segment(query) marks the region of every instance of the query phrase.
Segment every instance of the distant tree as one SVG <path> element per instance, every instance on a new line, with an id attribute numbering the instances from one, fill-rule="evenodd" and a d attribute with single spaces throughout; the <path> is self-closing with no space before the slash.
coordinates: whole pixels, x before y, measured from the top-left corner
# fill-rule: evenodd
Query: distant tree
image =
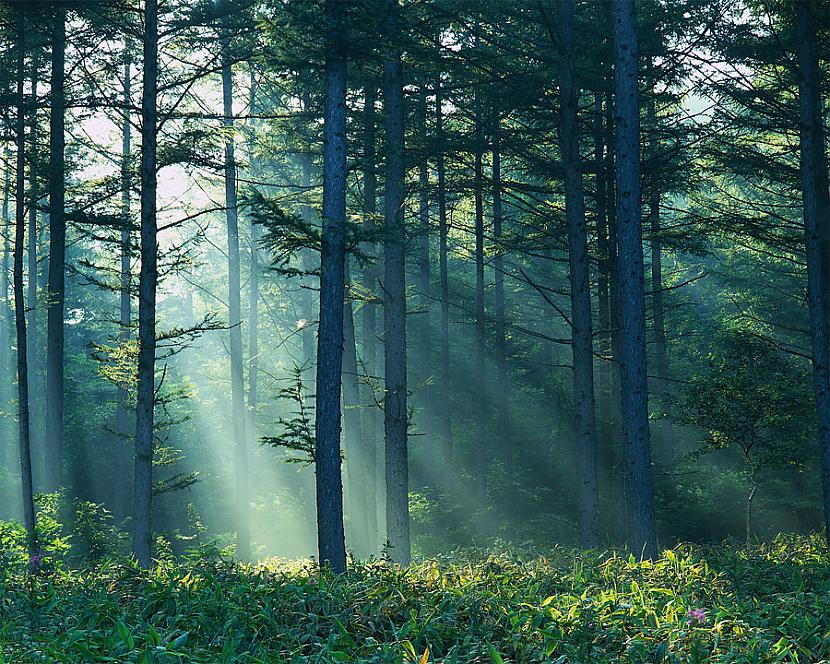
<path id="1" fill-rule="evenodd" d="M 687 389 L 685 408 L 687 422 L 705 430 L 705 441 L 698 454 L 735 447 L 740 453 L 748 489 L 745 502 L 745 536 L 748 541 L 753 532 L 753 502 L 764 481 L 779 471 L 795 466 L 803 466 L 813 428 L 809 426 L 813 405 L 806 392 L 804 367 L 799 359 L 786 355 L 749 331 L 731 330 L 720 334 L 712 343 L 712 351 L 703 359 L 704 370 L 692 378 Z"/>
<path id="2" fill-rule="evenodd" d="M 409 471 L 408 467 L 407 354 L 406 339 L 404 190 L 405 167 L 403 88 L 401 53 L 397 45 L 400 38 L 400 7 L 397 0 L 384 0 L 383 9 L 385 16 L 383 30 L 385 43 L 383 85 L 383 96 L 387 149 L 384 212 L 384 264 L 383 287 L 384 296 L 385 382 L 384 403 L 387 541 L 392 559 L 401 564 L 408 564 L 411 555 L 408 501 Z"/>

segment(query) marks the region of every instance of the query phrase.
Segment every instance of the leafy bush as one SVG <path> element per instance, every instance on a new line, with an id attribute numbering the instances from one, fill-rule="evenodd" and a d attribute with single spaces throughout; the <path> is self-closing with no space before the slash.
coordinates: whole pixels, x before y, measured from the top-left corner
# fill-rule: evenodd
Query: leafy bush
<path id="1" fill-rule="evenodd" d="M 830 658 L 830 562 L 818 537 L 780 537 L 771 543 L 744 548 L 681 546 L 668 550 L 655 562 L 640 562 L 614 552 L 583 552 L 556 548 L 538 556 L 460 554 L 425 561 L 403 569 L 378 561 L 353 565 L 346 576 L 320 575 L 312 565 L 275 561 L 256 566 L 242 566 L 212 558 L 191 566 L 166 563 L 144 573 L 130 564 L 105 563 L 82 573 L 60 572 L 47 579 L 5 566 L 0 573 L 0 649 L 7 661 L 228 662 L 745 662 L 815 662 Z"/>

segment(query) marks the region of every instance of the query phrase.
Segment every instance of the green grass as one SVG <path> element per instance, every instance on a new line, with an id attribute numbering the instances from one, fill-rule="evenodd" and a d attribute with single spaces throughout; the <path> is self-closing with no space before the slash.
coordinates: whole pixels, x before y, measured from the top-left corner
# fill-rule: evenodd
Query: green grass
<path id="1" fill-rule="evenodd" d="M 745 548 L 679 546 L 652 563 L 640 563 L 620 554 L 553 549 L 543 556 L 521 559 L 513 555 L 459 556 L 425 561 L 402 570 L 380 562 L 354 566 L 345 577 L 321 576 L 309 565 L 275 562 L 255 567 L 242 567 L 216 560 L 191 565 L 167 563 L 145 574 L 128 564 L 107 563 L 81 573 L 55 572 L 45 576 L 30 576 L 22 565 L 6 564 L 0 574 L 0 649 L 7 662 L 537 662 L 816 662 L 830 658 L 830 563 L 819 538 L 780 537 L 772 543 Z M 686 624 L 689 609 L 704 609 L 705 622 Z"/>

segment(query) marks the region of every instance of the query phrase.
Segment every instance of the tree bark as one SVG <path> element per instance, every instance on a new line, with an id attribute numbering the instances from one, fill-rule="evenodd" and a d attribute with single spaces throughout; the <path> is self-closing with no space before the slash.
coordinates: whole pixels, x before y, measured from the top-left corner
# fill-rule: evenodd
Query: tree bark
<path id="1" fill-rule="evenodd" d="M 24 93 L 26 37 L 26 21 L 24 8 L 19 8 L 17 14 L 17 69 L 16 94 L 17 98 L 16 129 L 16 216 L 13 279 L 17 341 L 18 412 L 19 448 L 24 525 L 26 531 L 29 556 L 38 554 L 33 488 L 30 443 L 29 386 L 28 375 L 27 332 L 25 312 L 23 273 L 23 257 L 25 241 L 25 178 L 26 156 L 25 119 L 27 110 Z"/>
<path id="2" fill-rule="evenodd" d="M 224 155 L 224 175 L 226 218 L 228 243 L 229 321 L 232 417 L 234 440 L 234 462 L 235 468 L 237 553 L 238 558 L 243 561 L 250 560 L 249 477 L 244 386 L 244 364 L 242 346 L 241 287 L 235 152 L 233 105 L 233 79 L 230 49 L 230 32 L 226 10 L 220 21 L 221 70 L 223 94 L 223 127 L 225 132 Z"/>
<path id="3" fill-rule="evenodd" d="M 65 138 L 65 32 L 65 9 L 57 7 L 53 18 L 52 33 L 50 116 L 49 216 L 49 268 L 48 273 L 46 431 L 47 447 L 47 489 L 54 491 L 62 484 L 64 445 L 64 311 L 65 289 L 65 171 L 64 160 Z"/>
<path id="4" fill-rule="evenodd" d="M 440 72 L 436 78 L 435 88 L 436 142 L 438 147 L 436 158 L 437 192 L 439 231 L 439 281 L 440 303 L 438 375 L 441 392 L 438 429 L 445 446 L 446 462 L 449 468 L 454 461 L 452 427 L 451 384 L 449 321 L 448 239 L 448 226 L 446 192 L 446 171 L 444 149 L 443 115 Z"/>
<path id="5" fill-rule="evenodd" d="M 342 372 L 346 204 L 346 85 L 345 25 L 347 8 L 345 0 L 325 0 L 326 34 L 324 149 L 323 217 L 316 392 L 316 469 L 318 544 L 320 565 L 329 565 L 335 573 L 344 573 L 346 568 L 340 447 L 341 423 L 341 376 Z"/>
<path id="6" fill-rule="evenodd" d="M 622 419 L 627 470 L 629 527 L 630 543 L 635 554 L 648 559 L 655 557 L 657 552 L 651 467 L 646 374 L 644 283 L 642 240 L 640 178 L 640 139 L 638 65 L 638 51 L 633 0 L 614 0 L 617 122 L 616 158 L 617 210 L 619 255 L 618 262 L 620 301 L 620 340 Z"/>
<path id="7" fill-rule="evenodd" d="M 563 163 L 568 244 L 572 339 L 574 408 L 576 419 L 579 515 L 582 546 L 589 549 L 599 544 L 598 518 L 597 442 L 596 435 L 593 378 L 593 337 L 590 286 L 590 269 L 588 252 L 581 156 L 579 151 L 578 96 L 574 73 L 573 0 L 560 0 L 560 50 L 561 54 L 560 77 L 560 138 Z"/>
<path id="8" fill-rule="evenodd" d="M 365 468 L 369 553 L 375 552 L 378 543 L 378 508 L 378 486 L 382 477 L 378 461 L 380 444 L 382 439 L 381 423 L 370 386 L 366 388 L 366 398 L 362 414 L 362 428 L 365 440 Z M 374 232 L 376 227 L 375 218 L 377 211 L 377 173 L 375 139 L 376 135 L 376 115 L 377 87 L 373 84 L 365 87 L 364 116 L 364 179 L 363 206 L 367 232 Z M 368 375 L 375 376 L 379 374 L 377 359 L 377 308 L 374 301 L 379 273 L 376 261 L 364 269 L 363 276 L 363 287 L 369 298 L 363 306 L 362 337 L 363 365 Z M 365 247 L 368 254 L 375 254 L 375 245 Z"/>
<path id="9" fill-rule="evenodd" d="M 595 184 L 598 266 L 598 332 L 599 350 L 603 358 L 599 365 L 599 390 L 600 412 L 605 412 L 604 420 L 608 419 L 607 407 L 611 401 L 611 382 L 612 378 L 611 361 L 609 281 L 609 260 L 608 223 L 606 201 L 606 164 L 604 156 L 603 111 L 602 94 L 596 93 L 594 97 L 594 162 L 596 170 Z"/>
<path id="10" fill-rule="evenodd" d="M 141 209 L 140 247 L 141 263 L 139 279 L 138 379 L 136 413 L 133 534 L 133 549 L 139 565 L 145 568 L 150 566 L 152 532 L 151 515 L 154 432 L 156 325 L 157 264 L 158 256 L 156 203 L 157 193 L 157 122 L 158 54 L 158 0 L 146 0 L 144 16 L 142 115 L 142 138 L 140 175 L 141 193 L 140 197 Z"/>
<path id="11" fill-rule="evenodd" d="M 798 0 L 795 4 L 798 47 L 800 130 L 800 164 L 807 267 L 808 305 L 810 320 L 813 360 L 813 378 L 818 420 L 818 434 L 825 527 L 825 534 L 830 544 L 830 290 L 827 283 L 830 278 L 830 205 L 828 190 L 828 173 L 825 155 L 825 139 L 819 83 L 820 79 L 814 5 L 812 0 Z"/>
<path id="12" fill-rule="evenodd" d="M 404 186 L 405 170 L 405 159 L 403 93 L 401 54 L 396 45 L 399 38 L 399 20 L 400 8 L 397 0 L 384 0 L 384 31 L 385 43 L 383 90 L 387 145 L 384 212 L 384 271 L 385 387 L 384 410 L 387 543 L 393 560 L 405 566 L 410 560 L 410 531 L 408 505 L 407 382 L 406 347 Z"/>

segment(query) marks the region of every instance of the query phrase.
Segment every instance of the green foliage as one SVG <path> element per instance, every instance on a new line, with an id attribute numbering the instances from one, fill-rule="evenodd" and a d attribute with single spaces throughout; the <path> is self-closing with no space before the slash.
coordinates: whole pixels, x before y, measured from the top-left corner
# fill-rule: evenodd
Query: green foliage
<path id="1" fill-rule="evenodd" d="M 2 567 L 0 648 L 7 661 L 232 662 L 702 662 L 808 662 L 830 658 L 830 561 L 818 537 L 780 537 L 768 544 L 739 549 L 682 545 L 667 551 L 655 562 L 638 562 L 625 555 L 557 549 L 526 559 L 513 555 L 464 555 L 428 560 L 404 569 L 378 562 L 355 566 L 343 577 L 320 575 L 314 567 L 274 562 L 251 568 L 209 558 L 194 566 L 173 564 L 170 558 L 146 573 L 129 564 L 105 563 L 82 574 L 61 572 L 45 580 L 18 568 Z"/>

